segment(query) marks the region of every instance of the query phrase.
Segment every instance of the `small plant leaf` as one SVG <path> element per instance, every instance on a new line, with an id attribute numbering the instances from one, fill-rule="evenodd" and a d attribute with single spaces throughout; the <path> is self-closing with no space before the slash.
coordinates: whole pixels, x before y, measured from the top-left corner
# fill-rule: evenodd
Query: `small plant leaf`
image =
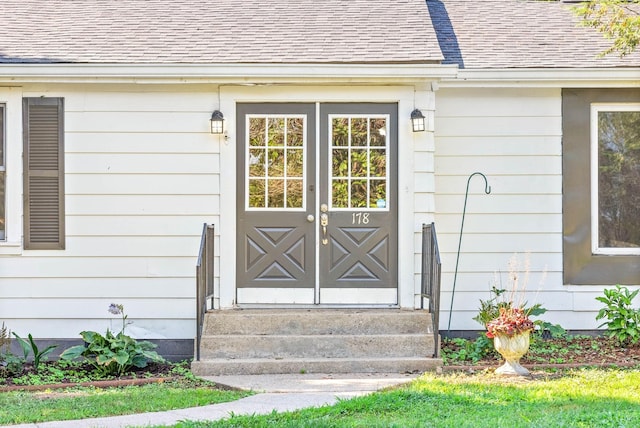
<path id="1" fill-rule="evenodd" d="M 86 349 L 85 346 L 81 345 L 78 345 L 68 348 L 61 353 L 60 357 L 61 359 L 70 361 L 80 357 Z"/>

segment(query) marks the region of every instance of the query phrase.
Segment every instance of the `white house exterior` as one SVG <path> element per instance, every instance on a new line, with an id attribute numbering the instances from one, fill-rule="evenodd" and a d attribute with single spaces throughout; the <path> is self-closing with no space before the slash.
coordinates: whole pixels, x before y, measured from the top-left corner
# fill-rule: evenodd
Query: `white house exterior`
<path id="1" fill-rule="evenodd" d="M 491 1 L 487 2 L 427 1 L 447 63 L 460 66 L 455 79 L 443 79 L 436 94 L 435 131 L 435 217 L 443 260 L 443 307 L 449 308 L 458 248 L 461 244 L 452 318 L 445 311 L 441 315 L 441 329 L 463 330 L 480 326 L 471 318 L 477 313 L 479 299 L 487 299 L 492 285 L 509 289 L 508 263 L 515 256 L 520 261 L 520 285 L 527 281 L 527 302 L 541 304 L 549 310 L 545 319 L 573 330 L 593 330 L 599 325 L 594 316 L 602 305 L 594 299 L 615 284 L 640 285 L 640 267 L 637 249 L 629 255 L 600 255 L 594 266 L 590 249 L 589 221 L 590 215 L 589 141 L 591 120 L 587 112 L 579 122 L 562 110 L 575 108 L 574 98 L 586 93 L 596 93 L 593 103 L 603 102 L 632 109 L 640 103 L 640 59 L 637 52 L 624 58 L 613 55 L 598 57 L 610 43 L 592 30 L 577 26 L 567 3 Z M 476 175 L 470 182 L 463 236 L 460 244 L 461 213 L 468 176 L 476 171 L 485 173 L 492 192 L 486 196 L 483 180 Z M 586 135 L 577 140 L 573 135 L 578 124 Z M 586 152 L 577 160 L 575 145 L 585 148 Z M 576 182 L 584 192 L 575 197 Z M 614 267 L 596 263 L 602 261 L 615 263 Z"/>
<path id="2" fill-rule="evenodd" d="M 563 4 L 545 2 L 381 0 L 270 2 L 235 1 L 128 0 L 115 2 L 11 1 L 1 9 L 3 28 L 0 32 L 0 107 L 2 111 L 3 239 L 0 243 L 0 321 L 19 334 L 60 341 L 77 338 L 79 332 L 119 325 L 106 310 L 111 302 L 125 305 L 132 336 L 164 341 L 164 354 L 189 355 L 195 332 L 195 265 L 203 222 L 216 225 L 214 308 L 259 307 L 387 307 L 413 309 L 421 307 L 420 282 L 421 225 L 435 221 L 443 264 L 440 329 L 467 330 L 480 328 L 473 320 L 480 298 L 486 298 L 497 271 L 505 272 L 514 253 L 530 260 L 529 298 L 550 310 L 546 319 L 574 330 L 596 329 L 597 297 L 605 287 L 620 283 L 640 285 L 640 254 L 625 255 L 616 269 L 627 271 L 624 279 L 585 284 L 575 266 L 566 269 L 566 242 L 572 223 L 565 218 L 570 202 L 562 200 L 568 166 L 563 148 L 563 103 L 569 91 L 625 89 L 624 104 L 640 104 L 640 56 L 595 58 L 608 43 L 590 29 L 578 28 Z M 240 279 L 239 260 L 253 260 L 252 252 L 242 253 L 242 228 L 264 215 L 309 225 L 303 259 L 313 267 L 297 286 L 277 286 L 278 272 L 271 287 Z M 344 288 L 324 283 L 322 204 L 337 222 L 339 212 L 353 225 L 374 224 L 377 213 L 389 212 L 380 222 L 392 237 L 366 254 L 381 254 L 393 261 L 386 285 L 370 285 L 373 268 L 354 264 Z M 57 108 L 62 142 L 60 200 L 51 210 L 62 213 L 53 237 L 37 218 L 39 199 L 48 213 L 50 199 L 40 200 L 35 177 L 54 177 L 28 164 L 30 137 L 38 139 L 38 127 L 31 128 L 29 112 L 41 103 Z M 251 143 L 252 119 L 304 123 L 303 141 L 277 147 L 292 160 L 299 149 L 305 160 L 302 175 L 252 175 L 254 148 L 269 151 L 269 144 Z M 347 176 L 337 175 L 327 158 L 348 149 L 326 144 L 326 133 L 337 132 L 331 123 L 367 121 L 366 153 L 384 153 L 387 162 L 380 173 L 357 173 L 352 160 Z M 277 211 L 252 200 L 250 179 L 277 180 L 304 196 Z M 348 202 L 324 200 L 327 183 L 340 182 L 368 182 L 368 203 L 377 198 L 377 205 L 355 210 L 355 189 Z M 458 243 L 467 178 L 482 171 L 492 189 L 488 196 L 478 176 L 471 180 L 459 258 Z M 209 119 L 215 109 L 224 113 L 226 133 L 211 135 Z M 426 132 L 412 132 L 409 117 L 416 107 L 426 116 Z M 384 186 L 384 197 L 374 196 L 373 184 Z M 349 160 L 362 148 L 351 142 Z M 571 33 L 562 39 L 551 35 L 560 30 Z M 44 227 L 43 241 L 37 242 L 38 227 Z M 382 138 L 372 143 L 374 129 Z"/>

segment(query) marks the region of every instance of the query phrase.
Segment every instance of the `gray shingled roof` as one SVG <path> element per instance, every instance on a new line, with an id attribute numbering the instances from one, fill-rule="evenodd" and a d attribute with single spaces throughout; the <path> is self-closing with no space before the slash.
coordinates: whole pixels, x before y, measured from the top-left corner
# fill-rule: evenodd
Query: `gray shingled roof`
<path id="1" fill-rule="evenodd" d="M 144 63 L 172 64 L 179 63 L 200 64 L 223 63 L 438 63 L 443 59 L 423 0 L 130 0 L 3 0 L 0 9 L 0 63 Z"/>
<path id="2" fill-rule="evenodd" d="M 614 54 L 601 58 L 597 57 L 610 43 L 593 29 L 579 27 L 567 3 L 556 1 L 522 0 L 425 0 L 387 0 L 41 0 L 3 0 L 0 9 L 0 63 L 170 64 L 279 63 L 433 63 L 456 64 L 465 69 L 620 67 L 640 67 L 640 49 L 624 59 Z"/>
<path id="3" fill-rule="evenodd" d="M 611 54 L 599 59 L 597 55 L 610 46 L 610 42 L 593 29 L 579 26 L 577 19 L 569 9 L 573 4 L 556 1 L 520 0 L 426 0 L 445 59 L 444 64 L 456 64 L 465 69 L 527 68 L 640 67 L 640 49 L 624 58 Z"/>

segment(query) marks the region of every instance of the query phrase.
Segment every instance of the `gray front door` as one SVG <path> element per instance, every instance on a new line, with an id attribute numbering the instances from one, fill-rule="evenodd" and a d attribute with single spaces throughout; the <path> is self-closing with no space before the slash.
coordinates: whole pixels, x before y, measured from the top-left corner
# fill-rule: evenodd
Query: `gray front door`
<path id="1" fill-rule="evenodd" d="M 237 104 L 238 173 L 237 188 L 237 302 L 263 304 L 378 304 L 393 305 L 397 303 L 397 197 L 396 192 L 397 104 Z"/>

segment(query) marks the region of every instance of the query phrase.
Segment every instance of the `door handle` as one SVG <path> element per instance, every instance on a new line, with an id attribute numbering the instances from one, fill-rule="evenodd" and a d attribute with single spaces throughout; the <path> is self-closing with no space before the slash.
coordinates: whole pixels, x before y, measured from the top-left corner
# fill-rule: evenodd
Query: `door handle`
<path id="1" fill-rule="evenodd" d="M 320 217 L 320 224 L 322 228 L 322 242 L 323 246 L 328 244 L 327 234 L 328 218 L 328 214 L 324 212 L 323 212 Z"/>
<path id="2" fill-rule="evenodd" d="M 311 214 L 310 213 L 307 217 L 307 220 L 309 223 L 313 223 L 315 219 L 315 217 Z"/>

